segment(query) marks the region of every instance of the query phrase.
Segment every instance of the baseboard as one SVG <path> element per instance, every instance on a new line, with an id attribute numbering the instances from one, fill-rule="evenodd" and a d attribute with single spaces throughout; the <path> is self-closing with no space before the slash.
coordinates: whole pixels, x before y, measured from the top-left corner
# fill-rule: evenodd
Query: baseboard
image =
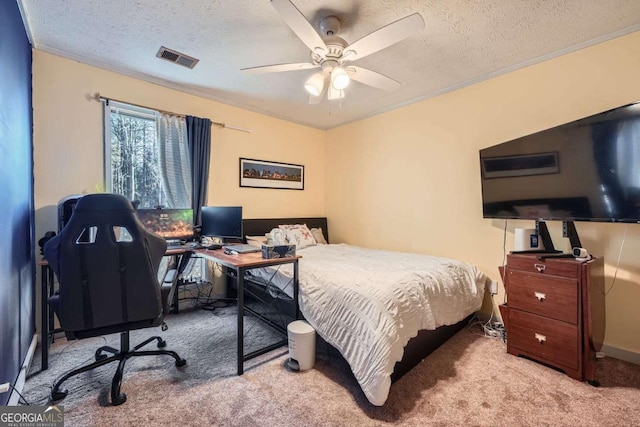
<path id="1" fill-rule="evenodd" d="M 604 344 L 601 351 L 608 357 L 624 361 L 635 364 L 640 365 L 640 353 L 636 353 L 631 351 L 610 346 Z"/>
<path id="2" fill-rule="evenodd" d="M 22 393 L 25 384 L 26 378 L 30 368 L 38 341 L 39 334 L 34 334 L 24 361 L 11 394 L 9 397 L 8 404 L 10 406 L 14 406 L 18 405 L 20 397 L 18 393 Z"/>

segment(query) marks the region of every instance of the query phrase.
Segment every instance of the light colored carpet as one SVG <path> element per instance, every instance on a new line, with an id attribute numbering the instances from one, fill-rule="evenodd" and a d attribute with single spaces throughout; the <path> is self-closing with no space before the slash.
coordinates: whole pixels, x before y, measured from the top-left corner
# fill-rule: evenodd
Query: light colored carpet
<path id="1" fill-rule="evenodd" d="M 640 366 L 607 358 L 597 361 L 597 376 L 603 385 L 598 388 L 574 380 L 559 372 L 531 361 L 509 355 L 501 341 L 484 338 L 467 329 L 463 330 L 392 386 L 388 402 L 381 408 L 369 404 L 352 375 L 346 362 L 326 345 L 319 346 L 315 369 L 301 373 L 288 372 L 282 365 L 287 356 L 286 347 L 248 362 L 243 376 L 235 376 L 235 308 L 229 307 L 210 312 L 200 310 L 167 317 L 170 329 L 164 333 L 151 329 L 135 332 L 132 336 L 132 344 L 157 332 L 167 340 L 169 349 L 177 351 L 189 364 L 178 370 L 170 357 L 131 358 L 127 363 L 122 390 L 128 396 L 127 402 L 117 407 L 109 406 L 109 387 L 116 365 L 111 364 L 80 375 L 65 382 L 70 394 L 62 403 L 65 410 L 65 425 L 114 426 L 176 425 L 257 426 L 377 426 L 390 425 L 423 426 L 528 426 L 640 426 Z M 44 404 L 53 380 L 68 370 L 91 358 L 96 348 L 104 343 L 100 338 L 67 343 L 63 338 L 52 345 L 50 370 L 38 372 L 39 360 L 35 360 L 24 390 L 26 399 Z M 251 342 L 275 337 L 272 331 L 248 317 L 246 322 L 252 325 Z M 107 337 L 111 345 L 119 343 L 116 335 Z"/>

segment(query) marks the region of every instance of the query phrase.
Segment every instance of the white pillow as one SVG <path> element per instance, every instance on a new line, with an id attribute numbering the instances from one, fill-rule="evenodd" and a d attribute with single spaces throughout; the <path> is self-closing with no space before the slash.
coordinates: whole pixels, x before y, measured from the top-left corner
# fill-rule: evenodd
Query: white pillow
<path id="1" fill-rule="evenodd" d="M 246 236 L 247 243 L 254 246 L 261 247 L 262 245 L 266 245 L 268 240 L 267 236 Z"/>
<path id="2" fill-rule="evenodd" d="M 270 231 L 270 244 L 275 245 L 283 245 L 288 243 L 284 231 L 279 228 L 275 228 Z"/>
<path id="3" fill-rule="evenodd" d="M 302 249 L 306 247 L 313 246 L 317 245 L 316 241 L 308 228 L 306 224 L 295 224 L 291 225 L 280 225 L 279 227 L 284 233 L 290 245 L 291 244 L 295 244 L 297 247 L 297 249 Z"/>
<path id="4" fill-rule="evenodd" d="M 310 231 L 317 244 L 328 244 L 323 234 L 323 232 L 321 228 L 311 228 Z"/>

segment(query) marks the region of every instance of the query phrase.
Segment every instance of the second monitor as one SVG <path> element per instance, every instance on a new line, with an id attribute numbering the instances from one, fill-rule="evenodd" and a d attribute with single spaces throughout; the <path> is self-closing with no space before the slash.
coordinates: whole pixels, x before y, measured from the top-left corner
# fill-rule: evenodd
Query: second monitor
<path id="1" fill-rule="evenodd" d="M 202 236 L 221 238 L 223 241 L 230 240 L 243 240 L 242 217 L 242 206 L 203 206 L 201 214 L 201 224 L 202 228 L 201 232 Z"/>

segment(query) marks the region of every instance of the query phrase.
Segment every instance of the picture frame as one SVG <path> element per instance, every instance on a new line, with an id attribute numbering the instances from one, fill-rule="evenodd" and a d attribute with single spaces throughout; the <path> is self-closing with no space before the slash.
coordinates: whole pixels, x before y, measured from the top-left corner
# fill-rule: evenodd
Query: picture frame
<path id="1" fill-rule="evenodd" d="M 304 166 L 295 164 L 244 158 L 239 158 L 239 183 L 240 187 L 277 189 L 304 190 Z"/>
<path id="2" fill-rule="evenodd" d="M 525 176 L 551 174 L 560 172 L 558 157 L 558 152 L 549 152 L 545 153 L 540 153 L 524 155 L 497 157 L 486 158 L 482 159 L 482 174 L 485 179 L 496 178 Z"/>

